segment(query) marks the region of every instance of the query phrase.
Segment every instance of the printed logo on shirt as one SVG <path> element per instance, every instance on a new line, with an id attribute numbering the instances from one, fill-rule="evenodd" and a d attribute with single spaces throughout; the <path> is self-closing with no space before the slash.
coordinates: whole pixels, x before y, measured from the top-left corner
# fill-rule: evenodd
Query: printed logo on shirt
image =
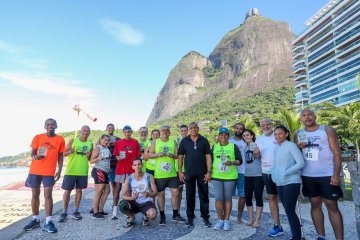
<path id="1" fill-rule="evenodd" d="M 48 150 L 52 149 L 56 149 L 56 147 L 55 147 L 49 142 L 45 142 L 42 146 L 47 148 Z"/>
<path id="2" fill-rule="evenodd" d="M 312 136 L 307 138 L 308 139 L 308 143 L 306 144 L 305 148 L 314 149 L 319 149 L 317 150 L 322 151 L 322 147 L 318 144 L 313 143 L 317 140 L 321 140 L 321 137 L 319 136 Z"/>
<path id="3" fill-rule="evenodd" d="M 273 144 L 278 144 L 278 142 L 277 141 L 273 141 Z"/>
<path id="4" fill-rule="evenodd" d="M 132 150 L 132 147 L 130 146 L 126 146 L 128 147 L 124 147 L 123 149 Z"/>
<path id="5" fill-rule="evenodd" d="M 247 165 L 248 164 L 249 164 L 253 163 L 255 159 L 253 157 L 253 151 L 248 150 L 245 154 L 246 158 Z"/>

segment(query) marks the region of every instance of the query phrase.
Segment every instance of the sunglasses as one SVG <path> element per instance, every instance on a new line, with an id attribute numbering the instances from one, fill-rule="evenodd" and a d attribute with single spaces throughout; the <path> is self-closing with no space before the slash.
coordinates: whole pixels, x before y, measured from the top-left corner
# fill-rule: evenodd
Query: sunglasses
<path id="1" fill-rule="evenodd" d="M 162 129 L 161 132 L 169 132 L 169 130 L 167 129 Z"/>

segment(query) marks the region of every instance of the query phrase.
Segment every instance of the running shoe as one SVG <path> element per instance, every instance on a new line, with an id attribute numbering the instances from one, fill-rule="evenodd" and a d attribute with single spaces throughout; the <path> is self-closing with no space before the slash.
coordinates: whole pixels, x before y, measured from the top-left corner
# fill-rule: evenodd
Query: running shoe
<path id="1" fill-rule="evenodd" d="M 102 220 L 106 218 L 99 212 L 94 214 L 93 213 L 92 219 L 98 220 Z"/>
<path id="2" fill-rule="evenodd" d="M 324 238 L 320 237 L 318 237 L 318 240 L 326 240 Z"/>
<path id="3" fill-rule="evenodd" d="M 192 218 L 188 218 L 187 223 L 186 221 L 186 225 L 189 229 L 190 228 L 194 226 L 194 219 Z"/>
<path id="4" fill-rule="evenodd" d="M 269 235 L 274 237 L 277 236 L 283 235 L 284 231 L 283 233 L 283 228 L 281 226 L 274 224 L 274 226 L 273 230 L 269 231 L 268 234 Z"/>
<path id="5" fill-rule="evenodd" d="M 40 221 L 38 221 L 35 219 L 33 219 L 30 223 L 23 228 L 25 231 L 30 231 L 36 228 L 40 227 Z"/>
<path id="6" fill-rule="evenodd" d="M 117 216 L 118 212 L 118 207 L 117 206 L 113 206 L 113 215 L 111 219 L 111 220 L 115 220 L 119 218 Z"/>
<path id="7" fill-rule="evenodd" d="M 211 227 L 212 224 L 211 223 L 209 220 L 210 219 L 206 219 L 204 218 L 203 220 L 205 227 Z"/>
<path id="8" fill-rule="evenodd" d="M 64 212 L 62 213 L 61 213 L 60 217 L 59 222 L 65 222 L 67 219 L 68 214 Z"/>
<path id="9" fill-rule="evenodd" d="M 90 211 L 90 214 L 93 214 L 94 213 L 94 209 L 93 207 Z"/>
<path id="10" fill-rule="evenodd" d="M 100 212 L 103 216 L 107 216 L 109 214 L 103 211 L 101 212 Z"/>
<path id="11" fill-rule="evenodd" d="M 57 230 L 53 222 L 51 221 L 49 221 L 48 224 L 44 224 L 44 226 L 42 230 L 43 231 L 51 233 L 53 233 L 57 232 Z"/>
<path id="12" fill-rule="evenodd" d="M 224 220 L 218 220 L 217 224 L 214 226 L 214 230 L 221 230 L 221 229 L 224 225 Z"/>
<path id="13" fill-rule="evenodd" d="M 74 219 L 77 220 L 81 220 L 82 218 L 82 217 L 79 211 L 74 212 L 72 214 Z"/>
<path id="14" fill-rule="evenodd" d="M 177 216 L 172 218 L 172 220 L 173 222 L 186 223 L 186 220 L 179 215 L 177 215 Z"/>
<path id="15" fill-rule="evenodd" d="M 290 232 L 290 238 L 288 239 L 293 240 L 294 240 L 294 238 L 291 230 Z"/>
<path id="16" fill-rule="evenodd" d="M 224 231 L 230 231 L 230 221 L 228 220 L 224 220 Z"/>
<path id="17" fill-rule="evenodd" d="M 160 216 L 160 219 L 159 226 L 166 226 L 166 217 L 164 216 Z"/>

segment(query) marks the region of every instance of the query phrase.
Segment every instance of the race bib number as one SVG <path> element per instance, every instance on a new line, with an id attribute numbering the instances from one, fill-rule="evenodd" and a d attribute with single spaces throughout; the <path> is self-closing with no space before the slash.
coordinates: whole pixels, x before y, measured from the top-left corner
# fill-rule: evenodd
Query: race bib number
<path id="1" fill-rule="evenodd" d="M 227 166 L 222 163 L 219 163 L 217 164 L 218 172 L 230 172 L 230 166 Z"/>
<path id="2" fill-rule="evenodd" d="M 302 155 L 303 153 L 304 160 L 311 161 L 318 161 L 319 150 L 317 149 L 312 149 L 306 148 L 302 150 Z"/>
<path id="3" fill-rule="evenodd" d="M 146 189 L 146 184 L 144 183 L 140 183 L 138 188 L 137 191 L 137 192 L 141 193 L 139 192 L 144 192 Z"/>
<path id="4" fill-rule="evenodd" d="M 47 150 L 47 148 L 45 147 L 39 147 L 38 155 L 42 156 L 46 156 Z"/>
<path id="5" fill-rule="evenodd" d="M 172 164 L 165 162 L 161 162 L 160 166 L 160 170 L 167 172 L 168 172 L 170 173 L 172 169 Z"/>
<path id="6" fill-rule="evenodd" d="M 152 160 L 151 163 L 152 166 L 155 166 L 155 160 Z"/>
<path id="7" fill-rule="evenodd" d="M 221 162 L 224 163 L 227 161 L 227 155 L 225 154 L 221 154 L 220 159 L 221 157 Z"/>

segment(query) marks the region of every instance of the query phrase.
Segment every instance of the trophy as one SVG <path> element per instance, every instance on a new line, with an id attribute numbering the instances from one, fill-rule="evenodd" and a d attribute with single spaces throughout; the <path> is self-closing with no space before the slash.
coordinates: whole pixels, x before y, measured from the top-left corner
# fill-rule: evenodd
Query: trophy
<path id="1" fill-rule="evenodd" d="M 225 154 L 221 154 L 220 158 L 221 156 L 221 162 L 225 163 L 227 160 L 227 155 Z"/>
<path id="2" fill-rule="evenodd" d="M 124 151 L 120 151 L 120 158 L 125 159 L 126 155 L 126 152 Z"/>
<path id="3" fill-rule="evenodd" d="M 227 127 L 227 120 L 221 120 L 221 123 L 222 127 Z"/>

